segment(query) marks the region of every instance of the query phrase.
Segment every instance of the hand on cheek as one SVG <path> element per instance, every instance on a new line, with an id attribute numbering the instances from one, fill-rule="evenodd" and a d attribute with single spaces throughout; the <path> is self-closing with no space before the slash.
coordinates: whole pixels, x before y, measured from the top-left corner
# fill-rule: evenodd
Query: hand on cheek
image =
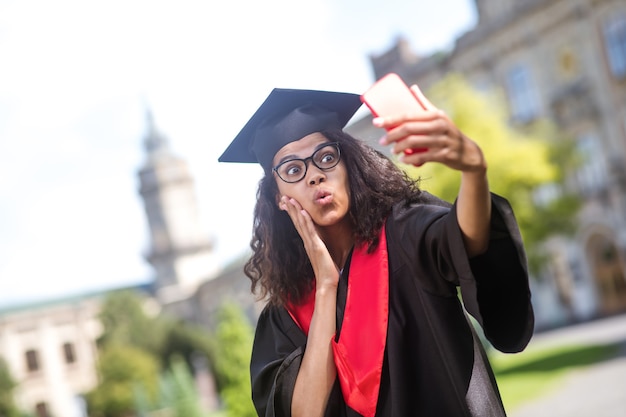
<path id="1" fill-rule="evenodd" d="M 284 195 L 280 200 L 278 204 L 280 210 L 282 211 L 286 211 L 288 210 L 286 200 L 287 199 Z"/>
<path id="2" fill-rule="evenodd" d="M 297 201 L 289 196 L 283 195 L 280 200 L 279 204 L 279 208 L 284 211 L 288 211 L 289 212 L 291 208 L 295 208 L 298 209 L 299 205 Z"/>
<path id="3" fill-rule="evenodd" d="M 280 209 L 286 211 L 290 217 L 296 229 L 304 241 L 306 247 L 307 241 L 311 239 L 312 236 L 317 235 L 311 218 L 308 213 L 301 206 L 298 201 L 293 198 L 286 196 L 282 196 L 279 205 Z"/>
<path id="4" fill-rule="evenodd" d="M 282 196 L 279 205 L 280 209 L 287 212 L 296 226 L 298 228 L 298 223 L 302 221 L 301 217 L 308 217 L 308 213 L 304 210 L 298 201 L 288 196 Z"/>

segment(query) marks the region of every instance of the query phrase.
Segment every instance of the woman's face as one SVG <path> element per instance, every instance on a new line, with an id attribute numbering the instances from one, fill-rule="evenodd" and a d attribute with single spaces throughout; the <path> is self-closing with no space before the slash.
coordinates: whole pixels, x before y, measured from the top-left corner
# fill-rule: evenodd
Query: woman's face
<path id="1" fill-rule="evenodd" d="M 309 158 L 307 165 L 306 173 L 300 181 L 292 183 L 285 182 L 274 172 L 274 176 L 278 186 L 279 193 L 277 200 L 284 196 L 292 198 L 299 202 L 303 209 L 307 211 L 315 224 L 321 227 L 332 226 L 347 218 L 350 202 L 350 193 L 347 172 L 345 164 L 342 160 L 334 167 L 326 170 L 319 169 Z M 329 142 L 327 138 L 317 131 L 299 140 L 289 143 L 280 149 L 274 157 L 273 162 L 274 167 L 285 161 L 296 158 L 303 159 L 311 157 L 315 151 L 319 149 Z M 324 158 L 322 150 L 319 157 Z M 332 158 L 329 154 L 326 158 Z"/>

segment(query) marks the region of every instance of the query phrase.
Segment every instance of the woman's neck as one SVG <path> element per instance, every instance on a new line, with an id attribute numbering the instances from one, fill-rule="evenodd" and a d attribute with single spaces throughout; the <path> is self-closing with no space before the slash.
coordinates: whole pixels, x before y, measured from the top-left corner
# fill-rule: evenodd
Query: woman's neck
<path id="1" fill-rule="evenodd" d="M 353 227 L 350 221 L 345 221 L 330 227 L 318 228 L 318 233 L 326 245 L 332 258 L 339 270 L 343 269 L 345 263 L 354 243 Z"/>

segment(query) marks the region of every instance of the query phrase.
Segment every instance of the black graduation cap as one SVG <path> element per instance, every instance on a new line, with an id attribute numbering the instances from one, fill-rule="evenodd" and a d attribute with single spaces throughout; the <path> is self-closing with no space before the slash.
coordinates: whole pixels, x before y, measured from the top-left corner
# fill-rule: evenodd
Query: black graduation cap
<path id="1" fill-rule="evenodd" d="M 277 151 L 287 144 L 315 132 L 333 128 L 343 129 L 362 103 L 358 94 L 314 90 L 286 89 L 274 88 L 269 95 L 219 158 L 219 162 L 231 162 L 260 163 L 266 172 L 270 172 L 273 158 Z"/>

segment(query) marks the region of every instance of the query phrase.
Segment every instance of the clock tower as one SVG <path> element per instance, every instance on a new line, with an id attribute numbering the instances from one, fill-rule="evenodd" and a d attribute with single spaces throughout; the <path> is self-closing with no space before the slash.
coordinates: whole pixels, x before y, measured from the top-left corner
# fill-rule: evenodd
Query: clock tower
<path id="1" fill-rule="evenodd" d="M 166 137 L 156 129 L 152 113 L 147 111 L 147 131 L 143 141 L 147 158 L 145 163 L 138 173 L 140 186 L 139 192 L 143 200 L 150 233 L 150 246 L 145 256 L 148 262 L 153 266 L 155 273 L 154 289 L 157 298 L 164 306 L 181 302 L 192 296 L 200 284 L 215 277 L 218 271 L 213 251 L 213 244 L 203 228 L 200 220 L 193 180 L 186 161 L 174 154 Z"/>

